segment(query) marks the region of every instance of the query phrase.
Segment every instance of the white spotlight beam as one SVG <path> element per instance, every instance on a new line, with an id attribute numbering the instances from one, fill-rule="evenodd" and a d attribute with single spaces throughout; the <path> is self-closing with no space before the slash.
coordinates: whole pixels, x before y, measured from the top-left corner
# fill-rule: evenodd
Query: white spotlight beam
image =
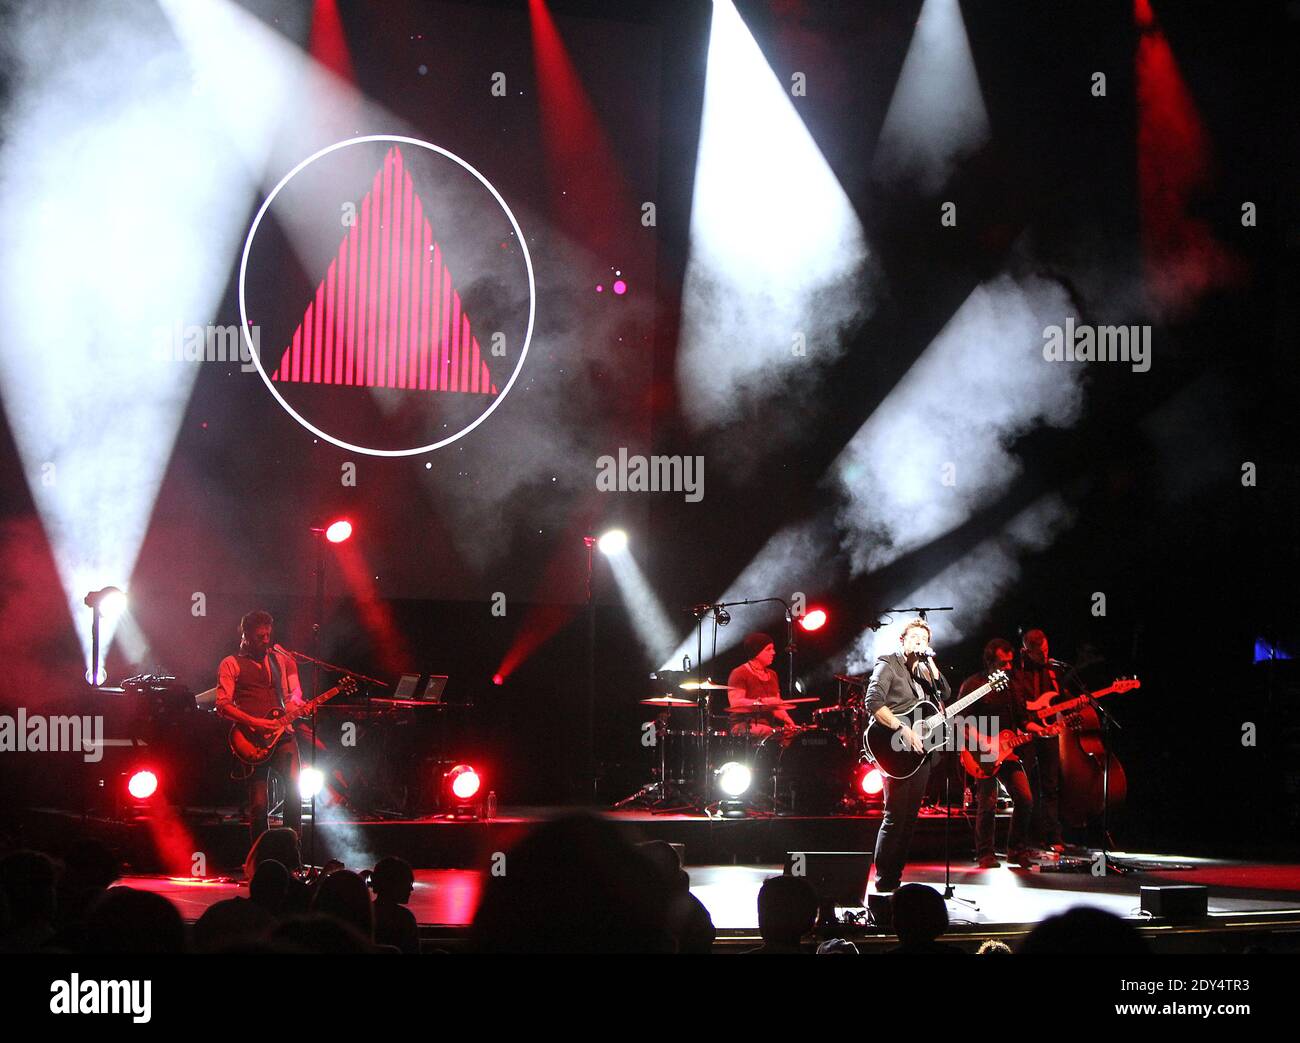
<path id="1" fill-rule="evenodd" d="M 835 548 L 825 546 L 829 527 L 815 520 L 783 529 L 771 537 L 752 562 L 717 600 L 723 602 L 778 596 L 790 600 L 797 590 L 809 594 L 831 580 L 834 568 L 832 560 Z M 745 634 L 756 629 L 759 625 L 757 613 L 766 613 L 766 618 L 779 609 L 770 603 L 752 608 L 732 608 L 733 623 L 718 629 L 717 652 L 719 656 L 740 643 Z M 677 644 L 674 651 L 662 662 L 661 670 L 679 669 L 684 655 L 696 657 L 698 641 L 693 627 Z M 711 655 L 713 649 L 713 636 L 707 623 L 705 645 Z M 706 666 L 711 659 L 699 665 Z"/>
<path id="2" fill-rule="evenodd" d="M 631 622 L 650 661 L 657 662 L 674 644 L 676 636 L 664 608 L 628 549 L 607 556 L 611 571 L 625 604 Z"/>
<path id="3" fill-rule="evenodd" d="M 838 543 L 817 555 L 812 548 L 827 544 L 826 527 L 804 526 L 777 535 L 741 574 L 721 600 L 731 600 L 741 591 L 784 589 L 813 577 L 831 575 L 833 555 L 846 554 L 853 575 L 876 569 L 960 526 L 976 509 L 1003 494 L 1021 470 L 1009 447 L 1018 436 L 1041 424 L 1063 427 L 1075 422 L 1082 404 L 1083 368 L 1044 360 L 1042 350 L 1044 326 L 1063 322 L 1072 305 L 1060 284 L 1032 277 L 1016 281 L 1005 275 L 976 288 L 835 460 L 830 473 L 839 490 Z M 664 668 L 694 648 L 688 639 Z M 939 603 L 948 595 L 936 587 Z M 728 634 L 730 644 L 740 636 Z"/>
<path id="4" fill-rule="evenodd" d="M 237 162 L 264 194 L 301 160 L 330 144 L 365 133 L 411 134 L 410 127 L 310 56 L 289 39 L 231 0 L 159 0 L 188 56 L 195 95 L 223 134 L 226 155 Z M 327 193 L 317 206 L 283 207 L 276 212 L 299 259 L 309 271 L 338 247 L 341 224 L 319 219 L 322 213 L 337 214 L 338 200 Z M 336 164 L 350 164 L 352 173 L 367 181 L 374 171 L 363 151 L 346 150 L 335 158 Z M 334 179 L 316 181 L 299 181 L 297 190 L 330 192 Z M 231 55 L 239 55 L 238 69 L 232 69 Z"/>
<path id="5" fill-rule="evenodd" d="M 969 553 L 899 599 L 904 604 L 953 604 L 953 612 L 934 613 L 928 620 L 934 630 L 934 643 L 937 648 L 950 647 L 976 631 L 1000 596 L 1010 588 L 1020 576 L 1020 559 L 1026 554 L 1046 549 L 1073 521 L 1074 513 L 1058 494 L 1047 494 L 1018 514 L 998 536 L 983 541 Z M 900 632 L 909 619 L 896 617 L 878 631 L 864 630 L 845 653 L 848 673 L 868 673 L 873 667 L 875 658 L 898 650 Z"/>
<path id="6" fill-rule="evenodd" d="M 698 429 L 725 422 L 740 410 L 740 391 L 788 392 L 790 381 L 808 382 L 819 366 L 838 355 L 841 331 L 865 309 L 861 288 L 851 285 L 868 257 L 862 229 L 850 202 L 796 111 L 786 87 L 776 78 L 731 0 L 714 0 L 690 226 L 690 253 L 684 282 L 678 377 L 684 415 Z"/>
<path id="7" fill-rule="evenodd" d="M 15 67 L 5 144 L 0 155 L 0 205 L 6 215 L 6 244 L 0 260 L 0 309 L 6 317 L 6 349 L 0 356 L 0 392 L 68 600 L 70 613 L 89 661 L 89 623 L 81 600 L 87 592 L 110 584 L 127 586 L 198 367 L 160 357 L 158 334 L 178 320 L 202 325 L 219 303 L 252 197 L 251 183 L 225 161 L 209 114 L 196 99 L 184 54 L 147 5 L 99 6 L 36 5 L 19 21 L 8 45 Z M 101 647 L 111 644 L 113 624 L 104 623 Z"/>
<path id="8" fill-rule="evenodd" d="M 909 181 L 926 193 L 936 192 L 947 182 L 957 162 L 989 140 L 990 127 L 958 0 L 925 0 L 884 121 L 874 163 L 874 171 L 879 181 Z"/>
<path id="9" fill-rule="evenodd" d="M 1020 473 L 1020 463 L 1008 448 L 1017 437 L 1040 425 L 1067 427 L 1077 419 L 1083 403 L 1083 367 L 1046 361 L 1042 353 L 1044 327 L 1062 322 L 1073 306 L 1060 284 L 1032 276 L 1018 281 L 1005 275 L 975 288 L 903 378 L 855 434 L 831 468 L 842 497 L 840 524 L 854 574 L 880 567 L 958 527 L 975 510 L 1000 495 Z"/>

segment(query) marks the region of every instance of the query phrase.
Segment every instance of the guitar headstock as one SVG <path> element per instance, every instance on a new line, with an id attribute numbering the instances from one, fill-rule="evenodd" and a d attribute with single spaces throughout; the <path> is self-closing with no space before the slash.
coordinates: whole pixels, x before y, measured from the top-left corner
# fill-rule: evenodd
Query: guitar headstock
<path id="1" fill-rule="evenodd" d="M 992 690 L 1001 691 L 1005 689 L 1009 682 L 1007 675 L 1004 671 L 996 670 L 988 675 L 988 682 Z"/>

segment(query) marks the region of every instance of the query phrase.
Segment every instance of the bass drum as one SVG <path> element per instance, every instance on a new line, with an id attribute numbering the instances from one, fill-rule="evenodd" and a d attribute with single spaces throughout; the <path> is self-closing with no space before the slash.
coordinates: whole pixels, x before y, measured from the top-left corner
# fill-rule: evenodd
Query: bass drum
<path id="1" fill-rule="evenodd" d="M 759 744 L 754 757 L 755 790 L 774 798 L 777 809 L 803 815 L 825 815 L 836 811 L 851 786 L 855 758 L 840 738 L 829 730 L 817 726 L 786 733 L 779 732 L 767 737 Z"/>
<path id="2" fill-rule="evenodd" d="M 829 731 L 839 737 L 845 744 L 856 743 L 860 737 L 864 727 L 860 721 L 860 714 L 857 708 L 852 706 L 833 706 L 816 709 L 813 713 L 815 727 Z"/>

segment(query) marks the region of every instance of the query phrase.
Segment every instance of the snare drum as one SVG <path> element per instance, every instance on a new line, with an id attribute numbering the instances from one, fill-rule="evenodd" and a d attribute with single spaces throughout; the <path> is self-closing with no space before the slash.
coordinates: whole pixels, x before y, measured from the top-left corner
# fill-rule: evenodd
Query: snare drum
<path id="1" fill-rule="evenodd" d="M 824 815 L 834 811 L 851 786 L 855 758 L 839 736 L 823 727 L 809 727 L 770 736 L 760 743 L 754 757 L 755 784 L 775 799 L 777 805 L 798 814 Z"/>

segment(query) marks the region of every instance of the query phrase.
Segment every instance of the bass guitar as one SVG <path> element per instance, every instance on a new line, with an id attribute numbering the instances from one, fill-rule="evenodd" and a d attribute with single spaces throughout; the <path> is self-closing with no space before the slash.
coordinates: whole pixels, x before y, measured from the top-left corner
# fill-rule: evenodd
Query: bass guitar
<path id="1" fill-rule="evenodd" d="M 1140 680 L 1133 678 L 1117 680 L 1111 685 L 1093 692 L 1063 702 L 1052 704 L 1051 699 L 1061 694 L 1054 689 L 1044 692 L 1037 698 L 1026 702 L 1026 709 L 1040 720 L 1044 721 L 1057 714 L 1071 711 L 1087 703 L 1091 700 L 1098 699 L 1110 694 L 1124 693 L 1141 687 Z"/>
<path id="2" fill-rule="evenodd" d="M 234 723 L 229 734 L 229 746 L 232 753 L 245 764 L 255 767 L 270 758 L 283 733 L 283 729 L 272 733 L 241 723 Z M 343 677 L 335 687 L 309 701 L 283 709 L 276 707 L 268 714 L 268 718 L 288 726 L 293 720 L 311 714 L 317 706 L 341 694 L 351 694 L 357 690 L 357 683 L 353 677 Z"/>
<path id="3" fill-rule="evenodd" d="M 864 744 L 867 754 L 886 776 L 897 779 L 908 778 L 917 772 L 930 752 L 947 744 L 950 731 L 948 720 L 992 691 L 1002 691 L 1009 682 L 1003 671 L 989 673 L 986 683 L 942 710 L 929 700 L 919 700 L 908 710 L 895 716 L 910 719 L 909 724 L 920 740 L 924 752 L 916 752 L 904 740 L 899 729 L 892 729 L 873 719 L 869 724 L 864 735 Z"/>

